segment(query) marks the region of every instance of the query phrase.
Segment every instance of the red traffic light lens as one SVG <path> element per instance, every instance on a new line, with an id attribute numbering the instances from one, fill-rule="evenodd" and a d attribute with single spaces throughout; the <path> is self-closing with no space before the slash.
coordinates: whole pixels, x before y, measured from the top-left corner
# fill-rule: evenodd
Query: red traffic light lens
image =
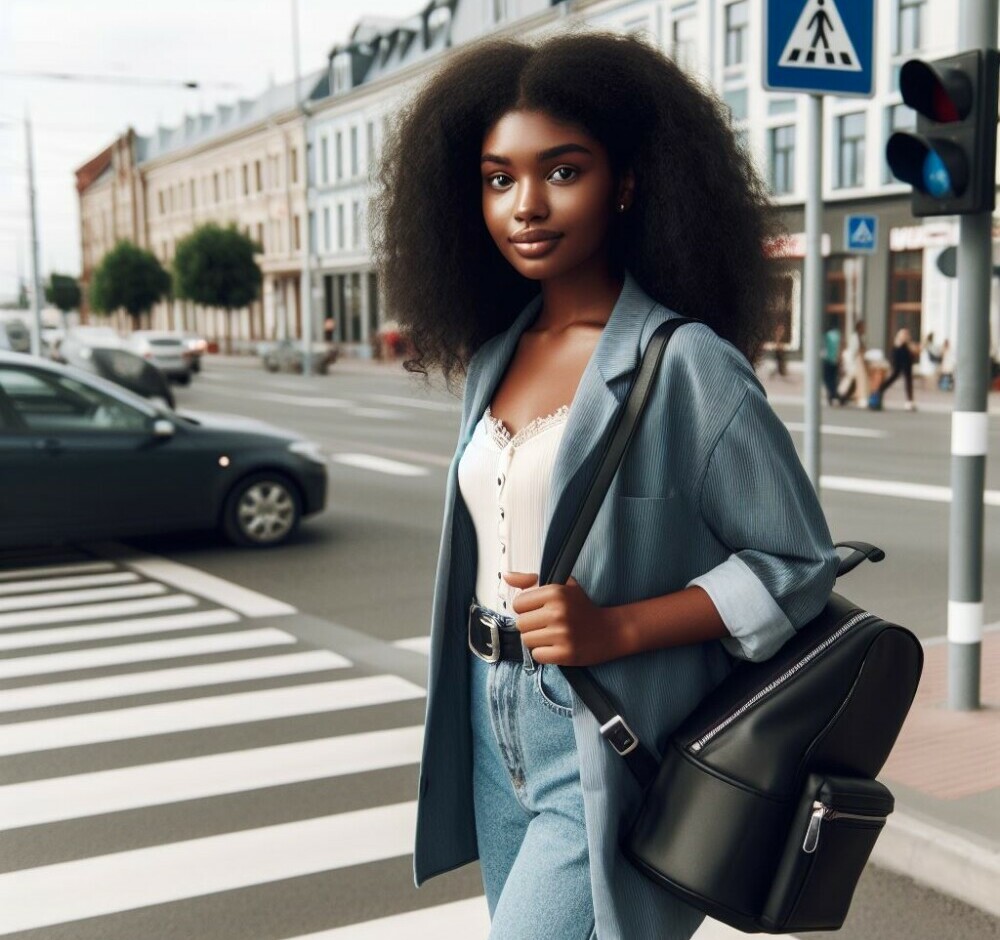
<path id="1" fill-rule="evenodd" d="M 904 103 L 922 115 L 936 122 L 951 123 L 965 120 L 972 106 L 973 92 L 968 76 L 955 68 L 937 68 L 920 60 L 908 60 L 900 69 L 899 84 Z"/>

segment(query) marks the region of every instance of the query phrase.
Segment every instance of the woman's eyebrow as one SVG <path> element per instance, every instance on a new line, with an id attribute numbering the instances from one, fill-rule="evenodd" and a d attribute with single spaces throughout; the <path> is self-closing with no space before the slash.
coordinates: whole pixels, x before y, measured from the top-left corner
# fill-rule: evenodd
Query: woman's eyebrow
<path id="1" fill-rule="evenodd" d="M 569 143 L 560 145 L 541 151 L 536 154 L 536 159 L 540 162 L 561 155 L 565 153 L 576 152 L 593 155 L 592 151 L 582 145 L 575 143 Z M 509 158 L 496 154 L 486 153 L 481 158 L 481 163 L 491 162 L 503 165 L 509 165 L 511 162 Z"/>

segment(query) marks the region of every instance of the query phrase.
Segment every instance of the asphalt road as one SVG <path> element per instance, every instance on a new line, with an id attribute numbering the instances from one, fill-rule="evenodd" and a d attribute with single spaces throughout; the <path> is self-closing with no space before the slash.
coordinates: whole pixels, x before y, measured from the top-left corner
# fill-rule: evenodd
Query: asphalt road
<path id="1" fill-rule="evenodd" d="M 487 929 L 478 865 L 472 864 L 413 888 L 410 853 L 426 666 L 425 645 L 443 506 L 445 476 L 455 445 L 461 402 L 415 377 L 345 361 L 327 377 L 270 376 L 253 366 L 210 360 L 190 388 L 178 388 L 179 407 L 252 416 L 297 430 L 319 442 L 330 455 L 330 507 L 305 523 L 291 545 L 270 551 L 235 550 L 216 537 L 156 537 L 49 552 L 0 552 L 0 917 L 0 936 L 53 940 L 313 938 L 364 940 L 393 936 L 448 938 L 485 937 Z M 935 499 L 867 494 L 865 480 L 947 486 L 950 425 L 946 414 L 825 411 L 824 473 L 839 479 L 822 496 L 834 537 L 870 540 L 887 550 L 886 562 L 857 569 L 839 587 L 859 603 L 930 638 L 945 633 L 948 506 Z M 997 920 L 871 865 L 860 883 L 848 921 L 836 935 L 844 940 L 1000 937 Z M 987 508 L 986 571 L 1000 572 L 1000 506 Z M 799 443 L 798 407 L 776 405 Z M 707 921 L 697 940 L 740 936 Z M 1000 622 L 1000 601 L 987 585 L 986 620 Z M 1000 453 L 1000 422 L 991 419 L 991 451 Z M 993 465 L 986 485 L 1000 491 L 1000 472 Z M 106 593 L 66 598 L 66 591 Z"/>

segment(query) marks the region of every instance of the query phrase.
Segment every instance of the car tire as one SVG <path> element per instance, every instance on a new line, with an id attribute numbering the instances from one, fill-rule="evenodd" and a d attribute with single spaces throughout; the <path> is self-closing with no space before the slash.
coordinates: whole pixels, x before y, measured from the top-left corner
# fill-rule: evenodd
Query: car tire
<path id="1" fill-rule="evenodd" d="M 263 471 L 244 478 L 235 485 L 226 498 L 222 516 L 222 532 L 235 545 L 263 548 L 281 545 L 295 533 L 301 520 L 302 502 L 296 486 L 286 475 L 277 472 Z"/>
<path id="2" fill-rule="evenodd" d="M 264 366 L 267 372 L 272 373 L 277 373 L 279 370 L 279 366 L 275 363 L 269 361 L 265 361 Z"/>
<path id="3" fill-rule="evenodd" d="M 176 380 L 180 385 L 184 386 L 188 386 L 191 382 L 191 373 L 190 372 L 178 376 Z"/>

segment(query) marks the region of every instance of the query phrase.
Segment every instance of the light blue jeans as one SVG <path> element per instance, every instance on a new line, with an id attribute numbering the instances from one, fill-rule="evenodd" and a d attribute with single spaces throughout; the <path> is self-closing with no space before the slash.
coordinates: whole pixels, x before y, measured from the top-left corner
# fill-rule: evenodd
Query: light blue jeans
<path id="1" fill-rule="evenodd" d="M 524 662 L 486 663 L 469 650 L 474 802 L 480 865 L 491 921 L 489 940 L 596 940 L 589 860 L 577 747 L 573 730 L 571 688 L 558 668 L 535 663 L 525 647 Z M 514 618 L 494 611 L 503 629 L 516 630 Z"/>

